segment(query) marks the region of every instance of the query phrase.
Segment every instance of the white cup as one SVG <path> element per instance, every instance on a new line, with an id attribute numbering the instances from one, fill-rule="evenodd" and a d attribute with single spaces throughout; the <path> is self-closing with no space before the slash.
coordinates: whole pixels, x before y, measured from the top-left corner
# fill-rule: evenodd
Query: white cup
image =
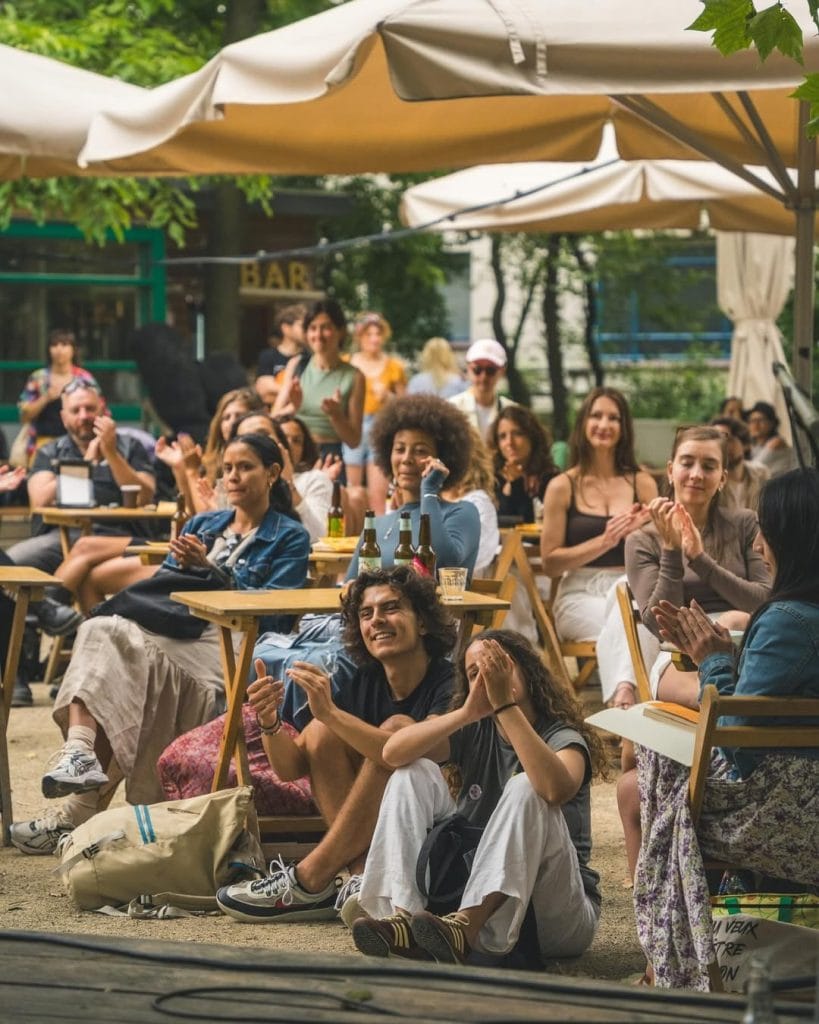
<path id="1" fill-rule="evenodd" d="M 443 600 L 447 602 L 463 602 L 467 579 L 467 569 L 459 567 L 445 567 L 438 570 L 439 581 Z"/>

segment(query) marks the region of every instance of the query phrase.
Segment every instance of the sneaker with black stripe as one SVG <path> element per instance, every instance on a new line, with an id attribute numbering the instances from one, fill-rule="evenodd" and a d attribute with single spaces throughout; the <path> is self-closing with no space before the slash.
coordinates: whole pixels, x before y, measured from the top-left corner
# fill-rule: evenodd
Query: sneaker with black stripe
<path id="1" fill-rule="evenodd" d="M 426 911 L 422 911 L 411 918 L 411 927 L 415 942 L 435 960 L 440 963 L 465 964 L 471 952 L 471 948 L 466 937 L 466 928 L 467 920 L 463 914 L 456 912 L 440 917 Z"/>
<path id="2" fill-rule="evenodd" d="M 414 938 L 408 915 L 400 913 L 387 918 L 377 919 L 365 915 L 357 918 L 352 925 L 351 932 L 356 948 L 365 955 L 383 958 L 395 957 L 404 959 L 429 961 L 433 958 L 419 946 Z"/>

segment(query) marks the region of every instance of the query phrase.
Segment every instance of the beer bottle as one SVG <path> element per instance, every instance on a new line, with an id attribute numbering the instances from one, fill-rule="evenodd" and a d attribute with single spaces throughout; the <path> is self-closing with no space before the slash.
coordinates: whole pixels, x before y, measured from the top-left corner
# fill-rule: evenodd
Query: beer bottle
<path id="1" fill-rule="evenodd" d="M 328 523 L 327 534 L 329 538 L 343 537 L 345 533 L 344 513 L 341 501 L 341 483 L 336 480 L 333 484 L 333 488 L 331 504 L 328 513 Z"/>
<path id="2" fill-rule="evenodd" d="M 170 528 L 170 539 L 174 540 L 178 538 L 186 522 L 190 518 L 186 510 L 185 496 L 181 493 L 177 493 L 176 500 L 176 509 L 171 517 Z"/>
<path id="3" fill-rule="evenodd" d="M 358 554 L 358 567 L 359 573 L 366 571 L 372 571 L 380 569 L 382 564 L 381 551 L 376 538 L 375 517 L 373 510 L 369 509 L 365 512 L 365 518 L 362 539 Z"/>
<path id="4" fill-rule="evenodd" d="M 410 512 L 403 512 L 400 514 L 399 539 L 395 548 L 393 561 L 395 567 L 406 566 L 411 566 L 415 552 L 412 545 L 412 530 Z"/>
<path id="5" fill-rule="evenodd" d="M 430 520 L 428 514 L 422 514 L 420 518 L 419 542 L 414 555 L 412 564 L 414 569 L 420 574 L 435 579 L 436 556 L 431 544 Z"/>

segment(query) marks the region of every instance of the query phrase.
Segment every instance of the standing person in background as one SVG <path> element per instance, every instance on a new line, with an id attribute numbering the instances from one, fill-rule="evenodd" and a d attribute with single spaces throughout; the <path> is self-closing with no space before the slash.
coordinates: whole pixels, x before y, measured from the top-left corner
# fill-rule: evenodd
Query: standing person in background
<path id="1" fill-rule="evenodd" d="M 545 490 L 541 541 L 541 554 L 545 573 L 551 577 L 562 577 L 553 609 L 558 636 L 565 641 L 597 641 L 605 624 L 619 619 L 614 587 L 625 571 L 624 539 L 648 521 L 647 504 L 657 496 L 657 486 L 651 475 L 638 469 L 634 453 L 634 435 L 630 410 L 623 394 L 613 388 L 599 387 L 592 390 L 579 408 L 570 440 L 571 468 L 553 479 Z M 633 671 L 622 624 L 612 637 L 623 642 L 598 644 L 597 653 L 603 699 L 615 706 L 626 707 L 635 704 Z"/>
<path id="2" fill-rule="evenodd" d="M 767 402 L 759 401 L 747 412 L 747 421 L 752 440 L 751 459 L 766 466 L 772 477 L 780 475 L 796 467 L 796 460 L 793 450 L 778 433 L 779 419 L 773 406 Z"/>
<path id="3" fill-rule="evenodd" d="M 369 444 L 369 433 L 375 416 L 391 398 L 402 395 L 406 390 L 406 375 L 403 361 L 385 352 L 384 347 L 390 340 L 392 333 L 390 325 L 380 313 L 369 312 L 361 315 L 356 321 L 354 333 L 359 349 L 351 355 L 350 363 L 361 371 L 365 378 L 365 392 L 361 444 L 354 447 L 344 444 L 342 452 L 350 486 L 361 486 L 366 481 L 369 506 L 379 515 L 385 511 L 388 481 L 373 459 Z"/>
<path id="4" fill-rule="evenodd" d="M 298 413 L 309 429 L 319 447 L 321 456 L 334 455 L 342 458 L 342 445 L 357 446 L 361 439 L 365 386 L 365 378 L 361 372 L 341 357 L 347 330 L 346 317 L 336 300 L 329 299 L 313 303 L 304 318 L 303 327 L 311 356 L 300 375 L 300 357 L 295 357 L 288 363 L 280 391 L 273 409 L 273 416 L 288 412 Z"/>
<path id="5" fill-rule="evenodd" d="M 710 425 L 719 431 L 725 437 L 727 446 L 726 480 L 722 493 L 722 503 L 724 508 L 735 511 L 741 509 L 757 510 L 759 496 L 763 486 L 770 477 L 770 472 L 766 466 L 760 463 L 746 460 L 745 453 L 750 447 L 750 433 L 746 425 L 739 420 L 724 416 L 711 419 Z"/>
<path id="6" fill-rule="evenodd" d="M 255 388 L 265 405 L 272 407 L 277 396 L 287 364 L 293 357 L 305 355 L 303 328 L 302 324 L 306 309 L 303 305 L 298 304 L 285 307 L 275 316 L 273 332 L 269 340 L 269 347 L 261 351 L 258 358 Z"/>
<path id="7" fill-rule="evenodd" d="M 470 385 L 468 389 L 449 399 L 452 404 L 467 416 L 468 420 L 478 429 L 485 441 L 489 441 L 491 429 L 501 410 L 514 403 L 509 399 L 497 394 L 497 386 L 507 364 L 506 351 L 495 339 L 481 339 L 472 343 L 466 353 L 467 368 Z"/>
<path id="8" fill-rule="evenodd" d="M 407 389 L 409 394 L 431 394 L 447 399 L 464 391 L 468 386 L 459 369 L 456 357 L 449 342 L 441 337 L 433 337 L 426 342 L 420 353 L 419 362 L 420 371 L 410 379 Z"/>
<path id="9" fill-rule="evenodd" d="M 496 489 L 499 516 L 520 517 L 524 523 L 536 522 L 535 501 L 540 506 L 547 484 L 558 473 L 551 456 L 549 438 L 536 416 L 527 408 L 517 405 L 509 405 L 501 412 L 492 427 L 490 441 L 495 463 Z"/>
<path id="10" fill-rule="evenodd" d="M 61 416 L 61 394 L 64 387 L 73 379 L 83 380 L 98 388 L 93 375 L 78 364 L 77 344 L 73 331 L 60 327 L 50 331 L 48 346 L 48 365 L 32 373 L 26 382 L 18 401 L 19 416 L 22 423 L 28 425 L 28 434 L 26 444 L 26 454 L 29 460 L 39 445 L 66 433 Z"/>

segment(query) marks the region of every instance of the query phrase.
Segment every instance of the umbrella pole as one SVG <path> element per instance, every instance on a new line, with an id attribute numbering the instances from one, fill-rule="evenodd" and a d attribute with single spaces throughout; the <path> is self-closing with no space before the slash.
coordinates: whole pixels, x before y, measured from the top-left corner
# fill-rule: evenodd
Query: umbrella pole
<path id="1" fill-rule="evenodd" d="M 798 204 L 796 210 L 796 237 L 795 260 L 793 375 L 796 382 L 809 397 L 812 393 L 812 377 L 815 282 L 814 257 L 814 239 L 816 208 L 815 172 L 816 168 L 816 139 L 807 137 L 806 126 L 809 116 L 809 106 L 807 102 L 799 101 L 798 148 Z"/>

